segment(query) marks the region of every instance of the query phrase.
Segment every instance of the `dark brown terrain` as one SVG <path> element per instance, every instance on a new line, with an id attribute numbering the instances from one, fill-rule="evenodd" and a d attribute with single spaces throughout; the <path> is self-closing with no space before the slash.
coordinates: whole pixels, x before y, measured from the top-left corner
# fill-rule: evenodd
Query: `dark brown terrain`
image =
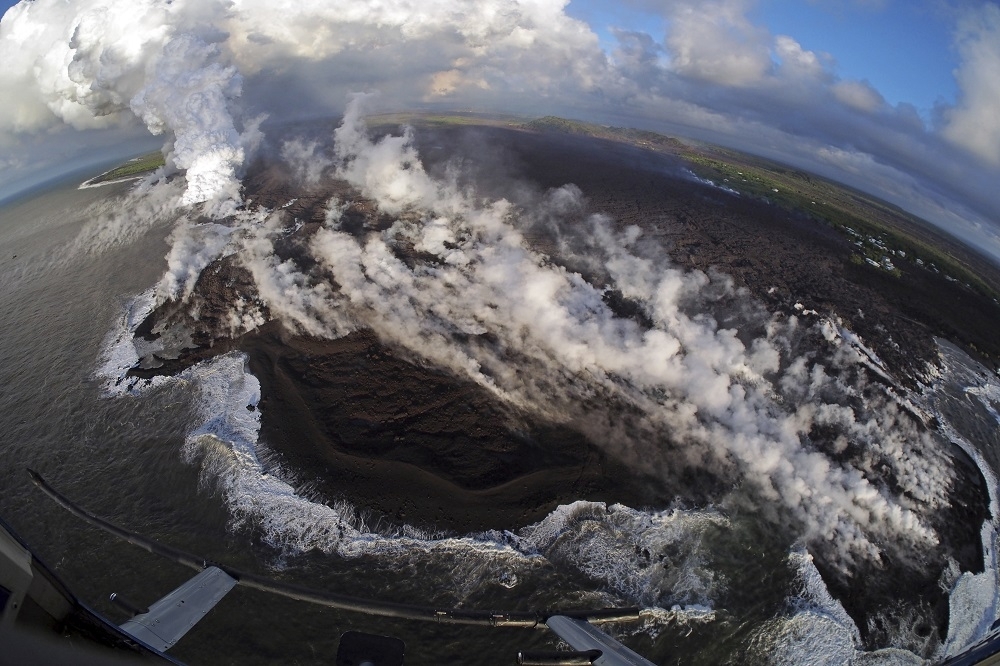
<path id="1" fill-rule="evenodd" d="M 734 196 L 719 189 L 675 177 L 684 163 L 681 158 L 605 139 L 587 139 L 559 133 L 533 134 L 518 139 L 514 133 L 493 129 L 496 142 L 509 148 L 523 177 L 545 189 L 573 182 L 583 190 L 592 212 L 608 213 L 620 226 L 635 224 L 660 241 L 674 263 L 705 271 L 715 268 L 731 276 L 771 309 L 793 314 L 797 302 L 805 309 L 839 316 L 849 328 L 860 335 L 907 385 L 923 374 L 923 364 L 936 362 L 935 336 L 951 339 L 996 368 L 1000 359 L 1000 336 L 996 336 L 1000 307 L 990 297 L 931 270 L 907 265 L 900 276 L 851 260 L 855 247 L 850 237 L 803 211 L 791 210 L 754 196 Z M 910 224 L 911 233 L 923 237 L 932 232 Z M 897 216 L 893 224 L 906 225 L 904 216 Z M 934 239 L 948 242 L 936 233 Z"/>
<path id="2" fill-rule="evenodd" d="M 254 294 L 253 280 L 234 254 L 204 270 L 190 302 L 164 304 L 137 331 L 151 340 L 153 327 L 181 325 L 191 333 L 191 343 L 174 358 L 149 359 L 133 375 L 172 374 L 196 362 L 237 347 L 248 353 L 253 371 L 262 381 L 263 442 L 329 497 L 348 496 L 380 514 L 452 530 L 514 528 L 569 499 L 611 499 L 643 505 L 663 498 L 606 457 L 579 433 L 525 420 L 467 381 L 440 373 L 360 332 L 336 341 L 302 338 L 274 322 L 234 340 L 222 324 L 235 297 Z M 902 382 L 912 385 L 936 359 L 935 335 L 945 337 L 992 358 L 1000 357 L 1000 343 L 992 333 L 1000 320 L 1000 309 L 983 295 L 927 270 L 906 270 L 900 277 L 850 261 L 853 245 L 836 228 L 758 198 L 737 196 L 683 177 L 681 158 L 612 140 L 498 127 L 423 127 L 417 137 L 429 171 L 459 154 L 467 177 L 485 197 L 528 198 L 548 188 L 574 183 L 583 191 L 590 212 L 605 212 L 621 227 L 635 223 L 660 244 L 673 262 L 687 268 L 724 271 L 769 309 L 792 315 L 804 309 L 837 316 L 871 345 Z M 331 194 L 351 202 L 342 226 L 386 228 L 392 220 L 338 181 L 303 192 L 280 163 L 256 166 L 245 179 L 247 201 L 276 209 L 286 204 L 286 220 L 306 223 L 274 247 L 280 258 L 306 262 L 300 249 L 319 227 Z M 393 480 L 378 494 L 348 492 L 350 487 L 362 488 L 380 478 Z M 533 235 L 527 234 L 542 251 L 553 250 L 544 233 Z M 536 445 L 543 432 L 546 448 Z"/>
<path id="3" fill-rule="evenodd" d="M 132 375 L 174 374 L 199 361 L 234 348 L 244 351 L 261 386 L 262 441 L 265 451 L 326 499 L 344 498 L 379 519 L 449 532 L 514 529 L 542 518 L 558 504 L 581 499 L 665 507 L 678 497 L 671 488 L 638 475 L 569 426 L 546 423 L 505 406 L 479 386 L 430 367 L 363 330 L 331 342 L 295 334 L 275 321 L 234 339 L 222 324 L 235 297 L 257 298 L 250 274 L 235 254 L 214 263 L 202 273 L 190 301 L 167 303 L 152 313 L 136 335 L 152 340 L 166 331 L 183 330 L 191 339 L 178 352 L 147 359 Z M 902 262 L 898 275 L 857 261 L 855 243 L 836 226 L 757 196 L 737 196 L 689 178 L 673 143 L 658 151 L 611 139 L 528 131 L 522 128 L 424 126 L 416 137 L 424 160 L 431 173 L 458 154 L 463 160 L 463 175 L 484 197 L 526 202 L 547 189 L 573 183 L 583 191 L 588 213 L 603 212 L 619 227 L 637 224 L 677 266 L 725 273 L 770 311 L 793 315 L 808 310 L 839 318 L 879 354 L 899 382 L 914 388 L 937 359 L 935 336 L 948 338 L 989 363 L 1000 359 L 1000 308 L 988 294 L 933 271 Z M 329 182 L 305 192 L 280 163 L 258 164 L 244 180 L 247 201 L 274 209 L 284 206 L 287 223 L 304 223 L 274 246 L 277 256 L 309 268 L 304 246 L 322 223 L 331 194 L 349 202 L 342 228 L 385 229 L 393 221 L 342 182 Z M 964 570 L 982 566 L 977 534 L 987 510 L 984 487 L 978 470 L 956 452 L 961 487 L 945 529 Z M 901 581 L 885 577 L 867 591 L 845 580 L 830 587 L 854 618 L 866 616 L 873 596 L 887 598 Z M 936 591 L 934 577 L 917 582 L 926 588 L 941 632 L 947 623 L 947 595 Z M 539 251 L 555 252 L 553 241 L 543 231 L 524 230 Z M 861 625 L 863 635 L 877 635 L 881 629 Z"/>

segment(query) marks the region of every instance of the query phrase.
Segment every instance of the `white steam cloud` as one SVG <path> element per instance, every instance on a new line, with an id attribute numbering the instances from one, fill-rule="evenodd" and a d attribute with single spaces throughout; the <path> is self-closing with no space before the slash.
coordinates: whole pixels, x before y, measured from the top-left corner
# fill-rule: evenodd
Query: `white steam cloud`
<path id="1" fill-rule="evenodd" d="M 207 44 L 194 35 L 183 34 L 166 43 L 159 58 L 150 65 L 147 84 L 131 98 L 130 108 L 155 135 L 171 130 L 174 141 L 168 155 L 174 165 L 184 170 L 188 186 L 181 203 L 189 204 L 221 199 L 238 201 L 240 197 L 240 183 L 237 174 L 245 159 L 243 142 L 235 127 L 229 108 L 230 103 L 240 95 L 242 81 L 235 68 L 218 63 L 219 49 L 217 45 Z"/>
<path id="2" fill-rule="evenodd" d="M 148 0 L 127 3 L 96 0 L 69 3 L 52 0 L 19 3 L 5 15 L 0 32 L 0 53 L 5 65 L 0 88 L 18 91 L 0 113 L 0 125 L 20 130 L 43 129 L 53 117 L 78 128 L 97 128 L 127 122 L 131 111 L 154 135 L 169 134 L 165 152 L 170 167 L 184 171 L 188 182 L 181 204 L 209 202 L 211 213 L 228 214 L 240 202 L 240 175 L 248 153 L 257 140 L 259 120 L 250 121 L 242 133 L 234 104 L 242 92 L 242 76 L 227 62 L 219 44 L 228 37 L 204 19 L 224 15 L 226 3 L 165 3 Z"/>
<path id="3" fill-rule="evenodd" d="M 529 211 L 503 200 L 484 202 L 452 180 L 435 180 L 423 168 L 409 133 L 370 140 L 362 117 L 363 95 L 354 100 L 335 134 L 334 165 L 336 174 L 397 219 L 388 230 L 351 232 L 339 227 L 341 202 L 332 200 L 326 225 L 313 236 L 307 250 L 316 266 L 309 270 L 275 255 L 273 241 L 285 232 L 280 213 L 244 226 L 230 248 L 251 271 L 265 306 L 289 327 L 313 336 L 337 338 L 359 327 L 371 328 L 386 342 L 480 384 L 517 407 L 582 429 L 601 445 L 642 472 L 667 477 L 685 467 L 709 468 L 728 478 L 746 482 L 810 543 L 824 549 L 846 573 L 858 561 L 878 562 L 886 546 L 900 559 L 938 542 L 925 516 L 946 503 L 951 468 L 933 437 L 917 430 L 892 402 L 861 395 L 865 384 L 849 371 L 860 358 L 832 321 L 809 325 L 797 318 L 771 317 L 755 309 L 725 276 L 682 271 L 643 252 L 639 228 L 617 231 L 606 217 L 592 214 L 573 228 L 563 222 L 583 209 L 580 190 L 570 185 L 549 192 Z M 521 230 L 529 224 L 548 224 L 565 235 L 561 244 L 566 255 L 557 260 L 531 249 Z M 652 325 L 617 316 L 604 297 L 613 288 L 639 306 Z M 605 282 L 602 286 L 557 262 L 592 265 Z M 822 353 L 799 353 L 805 343 L 825 349 Z M 285 149 L 288 156 L 301 155 L 301 141 Z M 891 491 L 882 480 L 888 470 L 896 484 Z M 332 164 L 316 163 L 315 175 Z"/>

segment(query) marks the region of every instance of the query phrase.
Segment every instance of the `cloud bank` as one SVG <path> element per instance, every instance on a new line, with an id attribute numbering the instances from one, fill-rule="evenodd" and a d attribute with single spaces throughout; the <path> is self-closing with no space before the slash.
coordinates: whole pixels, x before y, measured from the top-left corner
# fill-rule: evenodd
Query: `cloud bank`
<path id="1" fill-rule="evenodd" d="M 962 94 L 954 107 L 940 107 L 936 124 L 928 124 L 909 105 L 890 106 L 868 82 L 839 79 L 830 56 L 807 51 L 790 35 L 776 35 L 751 20 L 751 0 L 673 1 L 645 8 L 663 17 L 659 32 L 616 31 L 619 46 L 606 54 L 591 26 L 568 16 L 566 0 L 506 0 L 413 3 L 397 0 L 377 3 L 307 0 L 297 2 L 157 0 L 36 0 L 15 5 L 0 21 L 0 93 L 7 102 L 0 111 L 0 145 L 8 149 L 7 170 L 20 173 L 45 153 L 38 144 L 64 140 L 68 127 L 84 130 L 141 125 L 165 136 L 170 165 L 186 174 L 185 203 L 214 202 L 224 214 L 239 202 L 239 176 L 257 141 L 262 113 L 279 119 L 340 113 L 347 92 L 380 88 L 387 108 L 451 107 L 533 114 L 551 113 L 687 134 L 778 158 L 864 188 L 941 225 L 998 258 L 997 215 L 1000 199 L 994 184 L 1000 175 L 1000 96 L 995 76 L 1000 40 L 1000 10 L 993 2 L 955 9 L 955 43 L 962 60 L 956 76 Z M 867 163 L 874 175 L 857 171 Z"/>
<path id="2" fill-rule="evenodd" d="M 982 158 L 986 162 L 994 166 L 1000 166 L 1000 82 L 997 73 L 1000 69 L 1000 6 L 986 3 L 977 11 L 969 11 L 962 16 L 957 27 L 956 43 L 964 63 L 955 74 L 964 94 L 961 104 L 945 111 L 946 123 L 944 133 L 947 138 Z"/>

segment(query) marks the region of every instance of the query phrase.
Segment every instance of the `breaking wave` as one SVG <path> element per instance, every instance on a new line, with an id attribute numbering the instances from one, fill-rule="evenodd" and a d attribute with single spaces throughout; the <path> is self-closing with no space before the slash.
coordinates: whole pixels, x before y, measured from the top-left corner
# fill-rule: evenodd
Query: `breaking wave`
<path id="1" fill-rule="evenodd" d="M 926 390 L 928 407 L 938 419 L 943 433 L 965 451 L 973 460 L 985 479 L 990 501 L 990 516 L 984 523 L 981 530 L 984 569 L 981 573 L 955 572 L 950 581 L 950 617 L 948 633 L 943 652 L 945 656 L 953 656 L 980 641 L 990 633 L 1000 613 L 1000 567 L 998 563 L 998 521 L 1000 517 L 1000 495 L 995 458 L 992 465 L 987 457 L 1000 443 L 1000 417 L 997 410 L 1000 405 L 1000 377 L 963 353 L 952 344 L 939 340 L 942 368 L 936 379 Z"/>
<path id="2" fill-rule="evenodd" d="M 518 573 L 545 563 L 577 572 L 617 597 L 646 607 L 645 630 L 657 623 L 712 620 L 711 604 L 716 585 L 700 540 L 706 529 L 727 523 L 723 516 L 711 510 L 640 511 L 621 505 L 580 501 L 560 507 L 539 522 L 515 531 L 495 531 L 459 536 L 436 535 L 408 525 L 375 530 L 349 502 L 314 502 L 283 478 L 282 470 L 266 469 L 258 454 L 260 382 L 246 369 L 246 356 L 235 351 L 198 364 L 174 377 L 151 380 L 127 380 L 124 374 L 138 359 L 130 336 L 155 302 L 153 289 L 131 302 L 114 335 L 109 336 L 100 373 L 107 391 L 140 395 L 155 387 L 161 390 L 180 385 L 197 393 L 197 420 L 184 442 L 183 455 L 188 462 L 201 465 L 204 483 L 221 488 L 237 527 L 259 528 L 268 544 L 296 554 L 315 550 L 344 557 L 412 558 L 415 552 L 439 556 L 473 556 L 487 567 L 488 575 L 507 588 L 517 585 Z M 664 552 L 683 553 L 680 559 L 659 557 Z M 482 567 L 473 570 L 480 582 Z"/>

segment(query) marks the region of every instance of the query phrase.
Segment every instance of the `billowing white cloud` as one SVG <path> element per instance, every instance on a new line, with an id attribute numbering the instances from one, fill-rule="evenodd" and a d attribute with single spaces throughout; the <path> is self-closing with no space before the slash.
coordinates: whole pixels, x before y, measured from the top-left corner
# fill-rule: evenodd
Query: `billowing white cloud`
<path id="1" fill-rule="evenodd" d="M 331 94 L 339 106 L 347 89 L 384 86 L 398 92 L 399 103 L 412 103 L 426 97 L 448 97 L 467 89 L 492 90 L 500 97 L 512 92 L 558 96 L 565 85 L 575 91 L 594 86 L 604 58 L 589 27 L 563 14 L 565 2 L 548 0 L 412 3 L 399 0 L 375 4 L 313 1 L 279 3 L 248 0 L 230 2 L 86 0 L 68 4 L 57 0 L 21 3 L 6 14 L 0 27 L 0 59 L 6 64 L 0 77 L 0 92 L 13 102 L 0 111 L 0 132 L 40 131 L 62 121 L 78 128 L 102 127 L 139 118 L 153 134 L 167 133 L 168 162 L 186 173 L 185 203 L 239 201 L 239 177 L 256 130 L 239 105 L 245 76 L 256 76 L 267 98 L 275 93 L 266 81 L 304 77 L 320 100 L 297 99 L 299 112 L 304 104 L 317 113 Z M 269 111 L 271 101 L 256 97 L 264 112 Z"/>
<path id="2" fill-rule="evenodd" d="M 779 35 L 774 38 L 774 51 L 781 64 L 781 69 L 795 76 L 816 80 L 822 80 L 830 76 L 819 55 L 803 48 L 799 43 L 791 37 L 786 35 Z"/>
<path id="3" fill-rule="evenodd" d="M 865 112 L 873 112 L 884 106 L 886 102 L 878 91 L 866 81 L 839 81 L 831 87 L 837 100 L 850 107 Z"/>
<path id="4" fill-rule="evenodd" d="M 670 9 L 668 16 L 670 22 L 666 42 L 673 56 L 672 68 L 680 74 L 729 86 L 750 86 L 762 80 L 774 66 L 770 56 L 770 37 L 766 30 L 752 24 L 746 17 L 747 2 L 743 0 L 713 0 L 709 2 L 677 3 Z"/>
<path id="5" fill-rule="evenodd" d="M 911 106 L 890 107 L 868 82 L 839 79 L 832 57 L 803 48 L 793 35 L 775 35 L 749 18 L 753 0 L 637 2 L 664 18 L 658 33 L 617 30 L 618 48 L 606 55 L 591 27 L 566 15 L 566 0 L 499 0 L 414 3 L 404 0 L 364 3 L 347 1 L 163 0 L 36 0 L 15 5 L 0 22 L 0 97 L 10 101 L 0 108 L 0 139 L 9 171 L 47 154 L 19 137 L 31 131 L 42 144 L 55 127 L 106 128 L 143 126 L 164 135 L 170 166 L 186 174 L 185 202 L 209 201 L 208 213 L 229 213 L 240 200 L 240 177 L 258 138 L 262 114 L 277 120 L 340 114 L 349 91 L 381 90 L 384 108 L 453 107 L 539 115 L 550 113 L 691 135 L 764 154 L 835 177 L 853 177 L 816 158 L 820 149 L 853 152 L 917 182 L 916 196 L 892 199 L 915 211 L 964 210 L 969 216 L 935 215 L 931 220 L 973 238 L 973 227 L 995 223 L 1000 195 L 991 183 L 1000 175 L 1000 123 L 997 112 L 998 10 L 992 3 L 967 12 L 958 27 L 962 97 L 957 107 L 943 110 L 941 131 L 927 127 Z M 886 197 L 901 190 L 898 183 L 888 190 L 863 181 L 860 186 Z"/>
<path id="6" fill-rule="evenodd" d="M 198 5 L 140 0 L 136 2 L 113 2 L 90 0 L 74 3 L 39 0 L 19 4 L 6 13 L 0 26 L 0 59 L 8 64 L 0 78 L 0 88 L 13 103 L 0 121 L 13 130 L 43 129 L 57 119 L 78 128 L 95 128 L 139 118 L 154 135 L 170 131 L 168 157 L 173 165 L 186 171 L 188 186 L 184 202 L 239 201 L 239 175 L 245 156 L 230 104 L 240 95 L 241 77 L 234 67 L 220 63 L 220 48 L 214 42 L 225 38 L 210 20 L 225 12 L 223 3 L 209 2 Z"/>
<path id="7" fill-rule="evenodd" d="M 956 33 L 956 44 L 963 60 L 955 75 L 961 90 L 961 96 L 957 106 L 946 113 L 947 124 L 943 131 L 949 139 L 994 165 L 1000 165 L 1000 6 L 986 2 L 981 7 L 966 11 L 959 21 Z"/>

